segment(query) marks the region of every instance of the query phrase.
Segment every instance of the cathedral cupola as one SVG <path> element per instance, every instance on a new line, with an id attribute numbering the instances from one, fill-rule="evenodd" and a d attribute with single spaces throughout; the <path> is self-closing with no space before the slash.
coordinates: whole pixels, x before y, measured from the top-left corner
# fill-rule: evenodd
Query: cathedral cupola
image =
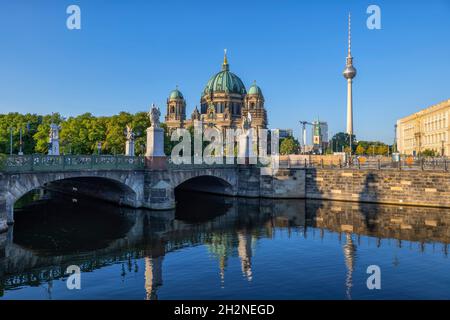
<path id="1" fill-rule="evenodd" d="M 177 85 L 176 89 L 171 92 L 168 99 L 167 100 L 167 110 L 166 121 L 184 121 L 186 118 L 186 103 L 182 93 L 179 90 Z"/>
<path id="2" fill-rule="evenodd" d="M 256 81 L 254 81 L 254 82 L 250 88 L 246 97 L 246 107 L 251 110 L 253 109 L 260 108 L 264 108 L 264 97 L 262 93 L 262 91 L 259 86 L 256 85 Z"/>
<path id="3" fill-rule="evenodd" d="M 261 90 L 259 86 L 256 85 L 256 81 L 255 80 L 249 89 L 247 94 L 245 98 L 245 108 L 243 114 L 243 116 L 247 117 L 247 114 L 250 113 L 252 120 L 252 127 L 266 128 L 267 124 L 267 114 L 264 105 L 264 97 Z"/>

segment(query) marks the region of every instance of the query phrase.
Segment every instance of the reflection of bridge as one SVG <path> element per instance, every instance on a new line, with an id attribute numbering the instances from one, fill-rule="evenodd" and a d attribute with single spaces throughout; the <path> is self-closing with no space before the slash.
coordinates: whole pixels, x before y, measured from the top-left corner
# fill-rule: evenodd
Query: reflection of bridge
<path id="1" fill-rule="evenodd" d="M 14 156 L 8 157 L 1 167 L 0 176 L 0 231 L 7 230 L 7 225 L 14 222 L 13 210 L 15 202 L 28 192 L 36 188 L 45 187 L 65 192 L 87 195 L 136 208 L 165 209 L 174 208 L 175 200 L 174 189 L 180 186 L 196 190 L 236 196 L 257 197 L 263 196 L 270 197 L 302 197 L 302 186 L 296 188 L 289 185 L 290 192 L 286 192 L 272 181 L 272 176 L 261 176 L 259 167 L 255 166 L 229 164 L 203 165 L 175 165 L 166 163 L 164 158 L 163 165 L 155 165 L 145 158 L 139 157 L 113 156 L 81 156 L 77 155 L 51 156 L 34 155 L 32 156 Z M 304 184 L 299 178 L 297 184 Z"/>
<path id="2" fill-rule="evenodd" d="M 260 214 L 255 210 L 240 223 L 237 201 L 253 201 L 234 198 L 225 198 L 223 203 L 224 207 L 223 214 L 202 224 L 192 223 L 175 219 L 173 210 L 163 212 L 124 208 L 120 209 L 122 215 L 131 226 L 125 235 L 118 239 L 112 241 L 105 247 L 91 252 L 80 254 L 63 254 L 55 256 L 50 256 L 35 249 L 28 249 L 18 244 L 13 241 L 13 227 L 1 237 L 0 274 L 3 278 L 1 285 L 8 289 L 26 285 L 35 285 L 63 277 L 67 266 L 74 264 L 79 266 L 83 272 L 92 271 L 116 263 L 127 261 L 129 257 L 138 258 L 145 258 L 146 268 L 145 272 L 148 297 L 154 297 L 153 292 L 161 281 L 161 265 L 165 254 L 185 247 L 207 242 L 212 253 L 217 253 L 219 260 L 228 258 L 215 248 L 229 242 L 225 239 L 215 237 L 215 232 L 221 233 L 227 231 L 238 229 L 237 233 L 240 243 L 239 254 L 243 260 L 243 272 L 251 278 L 250 253 L 246 251 L 251 249 L 244 241 L 251 241 L 242 229 L 249 220 L 259 225 L 271 218 L 266 214 Z M 221 265 L 221 274 L 223 274 L 224 265 Z"/>
<path id="3" fill-rule="evenodd" d="M 346 287 L 349 298 L 352 285 L 352 273 L 355 268 L 357 251 L 360 236 L 369 236 L 374 246 L 391 245 L 389 239 L 393 239 L 392 244 L 404 246 L 406 241 L 410 243 L 418 243 L 413 247 L 425 251 L 424 243 L 442 243 L 443 254 L 447 254 L 450 225 L 450 214 L 448 210 L 436 208 L 405 207 L 378 205 L 292 200 L 246 199 L 226 198 L 224 214 L 202 223 L 191 223 L 174 217 L 174 211 L 161 212 L 124 208 L 120 210 L 131 223 L 131 227 L 123 237 L 112 241 L 104 248 L 81 254 L 69 254 L 54 256 L 45 255 L 36 250 L 28 249 L 13 242 L 13 227 L 2 235 L 3 249 L 3 258 L 0 258 L 0 274 L 3 278 L 3 285 L 7 289 L 25 285 L 33 285 L 63 277 L 67 266 L 73 264 L 80 265 L 83 271 L 90 271 L 127 260 L 145 258 L 145 287 L 147 291 L 147 298 L 155 298 L 158 287 L 163 284 L 162 272 L 164 256 L 168 253 L 185 247 L 205 243 L 210 252 L 218 261 L 218 279 L 224 284 L 225 269 L 230 255 L 237 255 L 241 262 L 241 271 L 248 281 L 257 276 L 253 271 L 252 260 L 254 244 L 261 238 L 273 238 L 278 228 L 303 230 L 304 237 L 323 237 L 325 231 L 337 233 L 347 240 L 341 245 L 347 269 Z"/>

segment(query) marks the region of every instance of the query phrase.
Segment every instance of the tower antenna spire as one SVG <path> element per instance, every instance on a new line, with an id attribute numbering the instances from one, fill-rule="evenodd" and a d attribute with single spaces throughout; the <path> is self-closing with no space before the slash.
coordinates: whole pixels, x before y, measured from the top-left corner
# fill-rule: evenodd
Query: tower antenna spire
<path id="1" fill-rule="evenodd" d="M 348 20 L 348 56 L 351 57 L 351 14 L 349 11 Z"/>

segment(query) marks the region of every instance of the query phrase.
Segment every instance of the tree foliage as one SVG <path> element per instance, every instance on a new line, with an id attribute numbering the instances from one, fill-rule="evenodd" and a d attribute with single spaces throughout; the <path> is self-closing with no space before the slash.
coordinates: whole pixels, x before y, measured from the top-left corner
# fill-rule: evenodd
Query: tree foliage
<path id="1" fill-rule="evenodd" d="M 340 152 L 345 151 L 345 148 L 349 147 L 350 143 L 350 136 L 349 134 L 342 132 L 338 132 L 340 133 L 335 134 L 331 140 L 330 142 L 331 146 L 333 152 Z M 356 147 L 356 139 L 355 135 L 352 135 L 352 149 L 354 150 Z"/>
<path id="2" fill-rule="evenodd" d="M 356 147 L 355 153 L 358 155 L 364 155 L 366 151 L 366 150 L 362 145 L 358 144 L 357 149 Z"/>
<path id="3" fill-rule="evenodd" d="M 139 112 L 135 114 L 131 114 L 126 112 L 121 112 L 117 115 L 102 117 L 98 117 L 94 116 L 90 113 L 86 113 L 65 119 L 59 114 L 45 115 L 12 113 L 0 115 L 0 153 L 10 153 L 10 134 L 12 130 L 13 153 L 17 154 L 20 148 L 19 139 L 20 128 L 22 128 L 23 138 L 23 150 L 25 154 L 38 153 L 47 153 L 49 141 L 50 124 L 55 123 L 61 126 L 60 137 L 60 142 L 61 152 L 66 154 L 70 153 L 75 154 L 92 154 L 97 152 L 97 145 L 100 141 L 102 145 L 102 153 L 109 154 L 124 154 L 126 137 L 125 132 L 127 124 L 133 128 L 135 135 L 135 150 L 137 155 L 145 154 L 146 133 L 146 129 L 151 125 L 146 112 Z"/>
<path id="4" fill-rule="evenodd" d="M 298 153 L 300 145 L 298 141 L 292 137 L 291 136 L 286 138 L 285 138 L 280 141 L 280 154 L 283 155 L 295 154 Z"/>
<path id="5" fill-rule="evenodd" d="M 437 156 L 437 152 L 435 150 L 431 149 L 427 149 L 423 150 L 420 154 L 422 156 L 429 157 L 433 157 Z"/>

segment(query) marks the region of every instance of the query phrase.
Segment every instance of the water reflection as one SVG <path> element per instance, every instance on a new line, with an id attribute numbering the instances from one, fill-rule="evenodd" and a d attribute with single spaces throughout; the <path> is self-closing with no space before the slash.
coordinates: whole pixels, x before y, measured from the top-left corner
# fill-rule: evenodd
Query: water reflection
<path id="1" fill-rule="evenodd" d="M 422 282 L 449 284 L 447 252 L 450 234 L 450 211 L 443 209 L 373 205 L 352 203 L 291 200 L 242 199 L 187 193 L 177 193 L 178 205 L 176 210 L 159 212 L 117 207 L 80 198 L 75 201 L 70 197 L 41 192 L 37 201 L 16 210 L 16 223 L 7 234 L 0 235 L 1 252 L 0 263 L 0 295 L 6 298 L 144 298 L 148 299 L 187 298 L 325 298 L 367 298 L 374 294 L 365 288 L 366 268 L 369 264 L 378 263 L 391 273 L 390 277 L 407 276 L 413 285 L 415 273 L 420 273 L 425 264 L 437 269 Z M 72 264 L 80 265 L 83 274 L 89 272 L 88 290 L 79 292 L 77 296 L 64 287 L 65 269 Z M 411 293 L 392 284 L 392 291 L 386 289 L 375 298 L 408 298 Z M 450 297 L 449 293 L 434 286 L 430 291 L 422 290 L 424 297 Z M 45 289 L 45 294 L 34 291 L 36 287 Z"/>

